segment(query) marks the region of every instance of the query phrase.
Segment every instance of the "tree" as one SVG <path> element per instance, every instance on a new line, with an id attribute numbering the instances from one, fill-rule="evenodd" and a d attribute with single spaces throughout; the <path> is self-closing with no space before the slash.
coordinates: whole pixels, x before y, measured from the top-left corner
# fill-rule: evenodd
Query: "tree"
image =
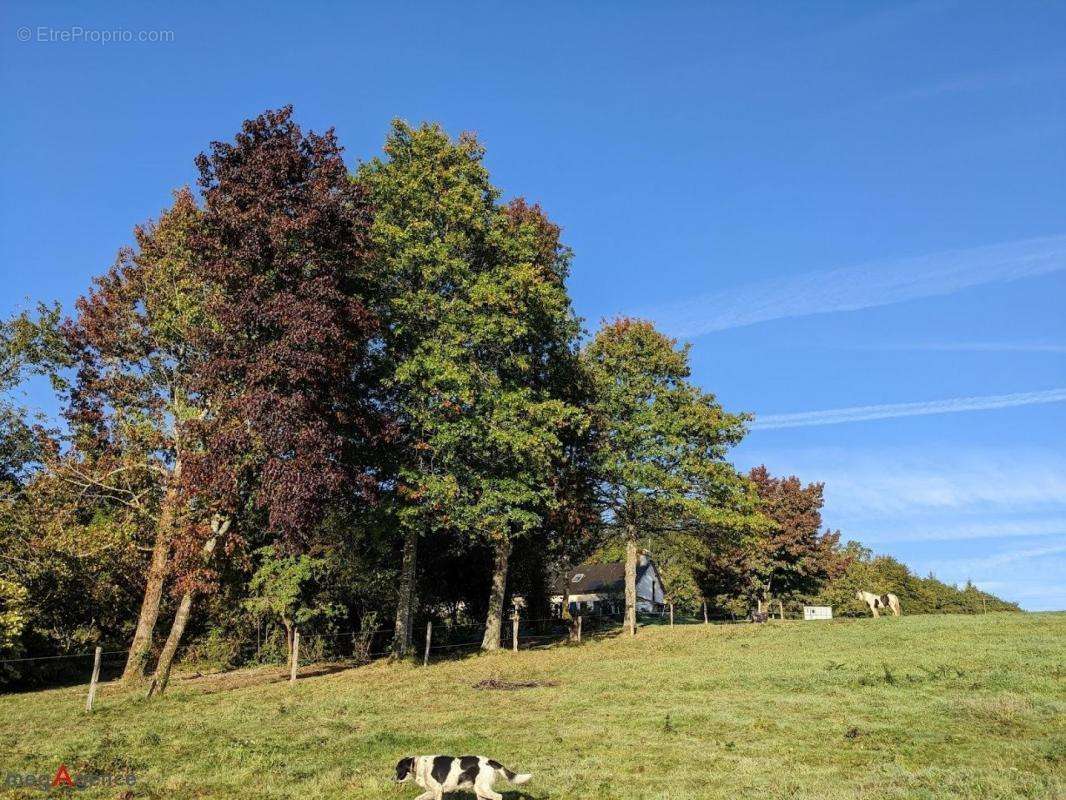
<path id="1" fill-rule="evenodd" d="M 56 391 L 65 392 L 70 388 L 64 371 L 71 365 L 69 345 L 62 331 L 62 313 L 58 305 L 40 306 L 35 314 L 25 313 L 0 326 L 0 575 L 9 622 L 8 654 L 61 654 L 79 650 L 91 643 L 121 640 L 128 632 L 144 561 L 139 549 L 150 530 L 135 498 L 151 496 L 153 477 L 141 469 L 100 468 L 107 458 L 71 447 L 70 441 L 14 403 L 10 394 L 28 374 L 48 374 Z M 32 674 L 22 676 L 22 664 L 5 667 L 3 677 L 41 679 L 45 676 L 37 664 Z"/>
<path id="2" fill-rule="evenodd" d="M 251 597 L 244 602 L 245 607 L 257 615 L 269 615 L 280 619 L 285 629 L 287 651 L 291 656 L 294 632 L 301 626 L 320 618 L 328 618 L 340 612 L 337 606 L 318 594 L 317 589 L 327 565 L 326 560 L 302 553 L 294 555 L 281 552 L 274 546 L 267 546 L 256 551 L 260 563 L 249 583 Z"/>
<path id="3" fill-rule="evenodd" d="M 713 396 L 689 382 L 688 348 L 661 334 L 649 322 L 624 318 L 605 324 L 585 349 L 582 357 L 593 388 L 592 427 L 595 444 L 593 464 L 601 524 L 626 544 L 626 629 L 636 634 L 636 577 L 639 536 L 653 538 L 676 530 L 712 538 L 761 524 L 755 509 L 755 489 L 724 460 L 728 448 L 743 439 L 745 416 L 726 413 Z"/>
<path id="4" fill-rule="evenodd" d="M 83 459 L 58 463 L 56 473 L 91 487 L 91 491 L 119 497 L 135 512 L 151 522 L 151 554 L 139 616 L 123 675 L 126 682 L 144 677 L 169 566 L 171 545 L 182 509 L 181 480 L 189 442 L 187 425 L 207 411 L 190 386 L 190 376 L 199 357 L 195 341 L 205 321 L 206 285 L 190 245 L 198 228 L 201 213 L 187 188 L 175 193 L 173 205 L 157 221 L 134 229 L 137 248 L 123 248 L 113 268 L 95 280 L 90 293 L 76 302 L 77 316 L 63 325 L 76 375 L 67 412 L 75 450 L 85 455 Z M 143 476 L 144 493 L 115 492 L 114 478 L 124 473 Z"/>
<path id="5" fill-rule="evenodd" d="M 812 595 L 837 571 L 839 532 L 821 532 L 824 484 L 814 483 L 804 486 L 797 477 L 774 478 L 764 465 L 751 469 L 749 478 L 756 488 L 761 511 L 771 524 L 736 543 L 718 549 L 713 556 L 714 562 L 707 570 L 712 586 L 745 596 L 761 612 L 772 596 L 780 599 Z"/>
<path id="6" fill-rule="evenodd" d="M 398 435 L 390 461 L 384 466 L 393 483 L 392 500 L 401 539 L 401 568 L 395 616 L 394 653 L 402 658 L 412 651 L 420 538 L 451 525 L 459 488 L 455 472 L 461 456 L 460 406 L 454 398 L 469 391 L 476 378 L 470 374 L 463 346 L 469 319 L 469 284 L 483 254 L 491 225 L 496 194 L 481 163 L 482 149 L 472 137 L 463 136 L 454 144 L 438 126 L 411 127 L 396 120 L 385 146 L 385 159 L 373 159 L 359 169 L 356 179 L 375 209 L 371 235 L 373 257 L 385 287 L 379 308 L 384 346 L 383 386 Z"/>
<path id="7" fill-rule="evenodd" d="M 485 647 L 497 645 L 511 540 L 541 526 L 558 493 L 553 465 L 563 459 L 566 438 L 579 423 L 580 411 L 563 396 L 570 386 L 558 376 L 575 357 L 578 326 L 564 288 L 569 253 L 558 242 L 558 231 L 537 208 L 518 201 L 501 210 L 483 163 L 483 149 L 472 135 L 453 141 L 437 125 L 415 127 L 396 121 L 385 147 L 386 159 L 374 159 L 359 170 L 356 181 L 367 190 L 375 211 L 372 233 L 374 257 L 386 286 L 382 303 L 386 395 L 399 434 L 391 465 L 395 509 L 402 540 L 402 569 L 397 604 L 394 650 L 399 657 L 411 652 L 420 539 L 453 531 L 493 546 L 494 562 Z"/>
<path id="8" fill-rule="evenodd" d="M 247 538 L 232 523 L 242 514 L 261 513 L 268 536 L 292 553 L 307 547 L 328 511 L 339 504 L 372 500 L 376 485 L 368 453 L 384 428 L 372 384 L 372 340 L 378 325 L 365 300 L 375 283 L 370 274 L 366 248 L 369 211 L 361 190 L 350 182 L 334 132 L 304 135 L 292 119 L 291 106 L 247 121 L 233 143 L 217 142 L 197 158 L 204 203 L 201 222 L 191 245 L 208 286 L 207 322 L 197 330 L 201 353 L 190 384 L 209 412 L 189 423 L 198 445 L 183 469 L 182 486 L 192 505 L 176 553 L 183 568 L 178 587 L 184 594 L 156 672 L 158 689 L 165 688 L 176 641 L 180 642 L 194 594 L 212 589 L 213 572 L 203 560 L 219 549 L 229 554 L 243 549 Z"/>
<path id="9" fill-rule="evenodd" d="M 482 433 L 471 429 L 472 453 L 477 459 L 473 521 L 481 536 L 489 541 L 495 555 L 482 649 L 491 650 L 499 646 L 507 577 L 514 541 L 545 530 L 568 497 L 560 478 L 576 446 L 580 448 L 586 428 L 577 344 L 580 327 L 565 289 L 570 253 L 559 241 L 560 231 L 539 208 L 516 199 L 498 214 L 496 262 L 480 279 L 473 292 L 478 314 L 472 343 L 492 380 L 483 386 L 470 411 L 484 421 Z"/>

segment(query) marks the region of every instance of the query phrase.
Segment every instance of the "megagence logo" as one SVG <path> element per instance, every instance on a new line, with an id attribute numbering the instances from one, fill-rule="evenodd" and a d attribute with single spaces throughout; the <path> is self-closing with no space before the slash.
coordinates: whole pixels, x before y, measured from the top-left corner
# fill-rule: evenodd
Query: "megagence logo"
<path id="1" fill-rule="evenodd" d="M 46 791 L 56 788 L 67 788 L 77 790 L 101 787 L 132 786 L 136 783 L 135 773 L 113 773 L 79 772 L 73 775 L 65 764 L 60 764 L 55 774 L 7 773 L 4 783 L 6 788 L 34 788 Z"/>

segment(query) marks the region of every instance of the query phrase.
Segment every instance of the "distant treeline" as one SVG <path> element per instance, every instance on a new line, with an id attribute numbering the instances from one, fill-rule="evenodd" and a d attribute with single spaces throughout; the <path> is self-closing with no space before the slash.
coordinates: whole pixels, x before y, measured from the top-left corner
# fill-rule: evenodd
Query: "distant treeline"
<path id="1" fill-rule="evenodd" d="M 925 577 L 914 575 L 907 566 L 890 556 L 872 554 L 870 550 L 855 542 L 849 542 L 841 552 L 847 563 L 840 575 L 827 582 L 813 599 L 817 603 L 835 606 L 835 615 L 866 615 L 870 610 L 854 596 L 857 589 L 873 587 L 879 592 L 891 592 L 899 597 L 904 613 L 919 614 L 973 614 L 1000 611 L 1021 611 L 1017 604 L 1005 601 L 988 592 L 981 591 L 969 581 L 961 588 L 944 583 L 931 574 Z"/>

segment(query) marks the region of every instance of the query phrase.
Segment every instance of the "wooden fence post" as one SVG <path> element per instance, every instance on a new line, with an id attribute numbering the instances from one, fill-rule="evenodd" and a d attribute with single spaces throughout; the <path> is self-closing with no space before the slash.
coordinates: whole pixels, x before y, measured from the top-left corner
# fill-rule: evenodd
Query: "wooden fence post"
<path id="1" fill-rule="evenodd" d="M 299 658 L 299 648 L 300 634 L 298 629 L 295 629 L 293 636 L 293 643 L 290 670 L 290 683 L 294 683 L 296 681 Z"/>
<path id="2" fill-rule="evenodd" d="M 583 614 L 579 614 L 577 618 L 577 642 L 580 644 L 582 640 L 583 618 Z"/>
<path id="3" fill-rule="evenodd" d="M 90 683 L 86 703 L 86 711 L 91 711 L 92 709 L 98 682 L 101 663 L 102 648 L 98 645 L 95 649 L 94 660 Z"/>
<path id="4" fill-rule="evenodd" d="M 705 600 L 702 605 L 703 615 L 705 625 L 709 624 L 707 606 L 707 604 Z"/>
<path id="5" fill-rule="evenodd" d="M 512 648 L 514 652 L 518 652 L 519 618 L 519 613 L 516 605 L 512 617 Z"/>
<path id="6" fill-rule="evenodd" d="M 428 666 L 431 647 L 432 627 L 432 621 L 427 622 L 423 666 Z"/>
<path id="7" fill-rule="evenodd" d="M 672 601 L 670 604 L 670 612 L 669 610 L 670 618 L 670 626 L 673 627 L 674 625 L 674 604 Z"/>
<path id="8" fill-rule="evenodd" d="M 779 600 L 778 602 L 779 606 L 779 618 L 784 621 L 785 618 L 783 605 L 783 601 Z"/>

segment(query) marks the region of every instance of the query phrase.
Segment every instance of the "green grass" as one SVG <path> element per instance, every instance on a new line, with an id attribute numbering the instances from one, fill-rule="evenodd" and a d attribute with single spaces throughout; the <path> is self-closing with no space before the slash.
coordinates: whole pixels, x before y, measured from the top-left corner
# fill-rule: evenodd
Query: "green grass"
<path id="1" fill-rule="evenodd" d="M 649 798 L 871 798 L 1045 798 L 1066 796 L 1066 614 L 993 614 L 971 617 L 907 617 L 897 619 L 644 629 L 636 639 L 612 638 L 543 650 L 493 654 L 422 667 L 381 663 L 305 680 L 225 689 L 209 679 L 176 681 L 167 697 L 153 702 L 104 684 L 91 716 L 82 711 L 84 687 L 0 697 L 0 772 L 53 773 L 60 761 L 77 770 L 134 770 L 138 781 L 129 794 L 114 788 L 78 792 L 81 797 L 407 799 L 419 794 L 418 787 L 391 783 L 392 764 L 404 755 L 421 753 L 484 754 L 536 775 L 523 794 L 509 791 L 507 798 Z M 488 678 L 555 684 L 512 691 L 475 689 L 473 684 Z M 15 789 L 7 797 L 43 797 L 38 790 Z M 277 669 L 239 676 L 248 680 L 277 676 Z"/>

